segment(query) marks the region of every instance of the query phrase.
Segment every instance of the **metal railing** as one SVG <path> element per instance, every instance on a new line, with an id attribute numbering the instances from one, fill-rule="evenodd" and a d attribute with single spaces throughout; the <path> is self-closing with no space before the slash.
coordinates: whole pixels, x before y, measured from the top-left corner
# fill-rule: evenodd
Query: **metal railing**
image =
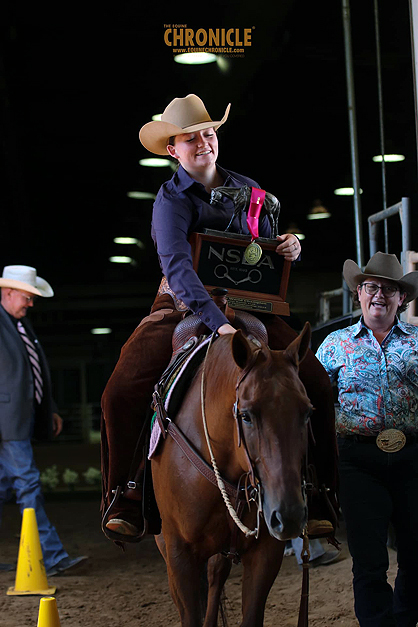
<path id="1" fill-rule="evenodd" d="M 405 261 L 406 265 L 406 269 L 404 266 L 404 272 L 408 273 L 417 270 L 418 258 L 418 253 L 413 251 L 408 250 L 406 253 L 406 259 Z M 418 326 L 418 316 L 416 310 L 416 303 L 417 299 L 416 299 L 410 303 L 408 308 L 404 314 L 405 319 L 408 323 L 413 324 Z"/>
<path id="2" fill-rule="evenodd" d="M 334 297 L 342 296 L 343 292 L 343 287 L 332 290 L 322 292 L 320 293 L 319 308 L 319 323 L 325 322 L 330 319 L 330 313 L 331 299 L 336 298 Z"/>
<path id="3" fill-rule="evenodd" d="M 378 231 L 379 223 L 394 215 L 398 214 L 401 222 L 402 230 L 402 243 L 401 262 L 406 273 L 406 254 L 410 247 L 410 202 L 409 198 L 403 197 L 400 202 L 368 217 L 369 229 L 369 239 L 370 257 L 374 255 L 378 250 Z"/>

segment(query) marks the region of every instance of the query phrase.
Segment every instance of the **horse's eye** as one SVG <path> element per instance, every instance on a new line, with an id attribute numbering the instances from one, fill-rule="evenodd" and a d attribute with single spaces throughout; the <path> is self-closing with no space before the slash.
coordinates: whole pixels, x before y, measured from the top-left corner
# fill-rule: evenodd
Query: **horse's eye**
<path id="1" fill-rule="evenodd" d="M 240 413 L 241 418 L 245 423 L 250 424 L 252 423 L 252 420 L 250 415 L 249 412 L 244 411 Z"/>

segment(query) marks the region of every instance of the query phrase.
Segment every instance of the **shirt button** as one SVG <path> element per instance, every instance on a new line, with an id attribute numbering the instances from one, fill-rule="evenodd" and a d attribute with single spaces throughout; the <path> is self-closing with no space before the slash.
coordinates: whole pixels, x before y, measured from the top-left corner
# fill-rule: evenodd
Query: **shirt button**
<path id="1" fill-rule="evenodd" d="M 198 315 L 201 316 L 203 315 L 203 312 L 198 312 Z"/>

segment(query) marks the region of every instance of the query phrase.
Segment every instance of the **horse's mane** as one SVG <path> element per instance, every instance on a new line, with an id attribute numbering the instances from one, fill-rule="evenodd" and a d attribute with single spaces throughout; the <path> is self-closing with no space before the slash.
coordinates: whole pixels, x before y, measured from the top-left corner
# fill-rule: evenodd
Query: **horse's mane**
<path id="1" fill-rule="evenodd" d="M 220 335 L 213 343 L 207 357 L 206 364 L 204 365 L 206 373 L 208 377 L 214 377 L 215 382 L 219 376 L 224 384 L 226 379 L 233 381 L 236 379 L 237 367 L 232 356 L 231 345 L 233 335 Z"/>

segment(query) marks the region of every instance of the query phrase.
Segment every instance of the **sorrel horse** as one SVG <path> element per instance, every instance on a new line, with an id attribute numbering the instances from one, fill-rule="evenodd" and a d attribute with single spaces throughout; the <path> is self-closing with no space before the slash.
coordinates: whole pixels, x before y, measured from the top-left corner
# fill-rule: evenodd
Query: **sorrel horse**
<path id="1" fill-rule="evenodd" d="M 152 459 L 152 471 L 155 494 L 162 521 L 162 534 L 157 537 L 157 543 L 166 563 L 171 594 L 179 612 L 182 627 L 216 626 L 222 589 L 231 568 L 231 561 L 223 555 L 235 544 L 243 565 L 242 602 L 243 619 L 240 627 L 257 627 L 263 625 L 265 604 L 272 585 L 280 569 L 286 540 L 300 535 L 306 524 L 307 510 L 304 498 L 302 469 L 307 447 L 307 425 L 311 405 L 298 374 L 298 365 L 305 355 L 310 341 L 310 325 L 306 324 L 301 334 L 283 351 L 272 351 L 263 343 L 249 339 L 239 330 L 233 335 L 221 336 L 213 342 L 202 365 L 195 376 L 176 416 L 175 423 L 208 463 L 214 460 L 224 483 L 237 485 L 244 474 L 254 485 L 262 510 L 261 518 L 255 504 L 243 514 L 242 523 L 249 531 L 258 526 L 257 537 L 238 532 L 218 487 L 214 485 L 194 466 L 173 439 L 166 437 L 161 452 Z"/>

